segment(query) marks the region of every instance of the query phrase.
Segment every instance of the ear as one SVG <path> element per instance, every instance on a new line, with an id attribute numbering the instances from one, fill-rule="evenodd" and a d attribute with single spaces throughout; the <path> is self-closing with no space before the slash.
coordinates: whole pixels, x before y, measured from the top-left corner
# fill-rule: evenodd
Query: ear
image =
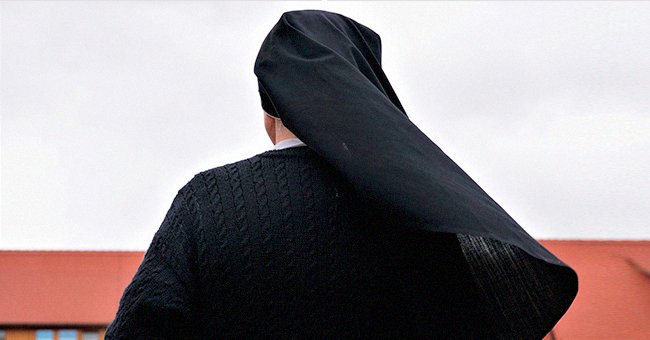
<path id="1" fill-rule="evenodd" d="M 267 134 L 274 145 L 276 144 L 276 120 L 265 111 L 264 112 L 264 123 Z"/>

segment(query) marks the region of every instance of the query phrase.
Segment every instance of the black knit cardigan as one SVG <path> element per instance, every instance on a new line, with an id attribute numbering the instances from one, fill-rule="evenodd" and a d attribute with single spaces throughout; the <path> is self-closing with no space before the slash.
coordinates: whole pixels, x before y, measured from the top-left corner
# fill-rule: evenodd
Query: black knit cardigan
<path id="1" fill-rule="evenodd" d="M 490 239 L 463 234 L 435 233 L 412 227 L 409 221 L 390 211 L 377 209 L 374 203 L 356 194 L 337 172 L 308 147 L 266 151 L 251 158 L 198 173 L 180 189 L 133 278 L 123 293 L 115 319 L 107 328 L 106 339 L 319 338 L 540 339 L 552 328 L 567 307 L 560 304 L 570 292 L 558 284 L 555 272 L 516 247 Z"/>

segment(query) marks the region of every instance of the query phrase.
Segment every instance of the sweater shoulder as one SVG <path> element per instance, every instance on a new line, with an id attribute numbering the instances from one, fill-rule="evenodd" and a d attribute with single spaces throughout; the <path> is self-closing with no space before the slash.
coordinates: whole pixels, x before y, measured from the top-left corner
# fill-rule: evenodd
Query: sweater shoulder
<path id="1" fill-rule="evenodd" d="M 294 194 L 303 189 L 295 189 L 306 183 L 310 184 L 314 190 L 321 187 L 330 186 L 340 182 L 339 176 L 327 163 L 311 149 L 307 147 L 295 147 L 279 150 L 271 150 L 260 153 L 248 158 L 215 167 L 198 172 L 188 184 L 196 195 L 197 208 L 206 214 L 210 215 L 215 212 L 219 213 L 224 206 L 236 206 L 256 195 L 269 195 L 268 199 L 273 200 L 286 194 L 289 187 Z"/>
<path id="2" fill-rule="evenodd" d="M 233 172 L 233 169 L 238 169 L 245 168 L 251 164 L 257 163 L 261 160 L 260 153 L 251 157 L 237 161 L 228 163 L 208 169 L 201 171 L 194 175 L 191 181 L 198 185 L 199 183 L 204 184 L 208 181 L 220 180 L 224 180 L 228 181 L 233 179 L 233 176 L 239 175 L 239 172 Z"/>
<path id="3" fill-rule="evenodd" d="M 197 173 L 191 181 L 195 182 L 205 180 L 206 177 L 221 179 L 225 177 L 231 180 L 233 175 L 239 174 L 238 172 L 233 173 L 232 169 L 251 169 L 256 170 L 260 167 L 254 165 L 265 163 L 270 160 L 275 163 L 279 163 L 298 158 L 317 158 L 315 152 L 307 147 L 294 147 L 290 148 L 277 150 L 270 150 L 262 152 L 248 158 L 204 170 Z"/>

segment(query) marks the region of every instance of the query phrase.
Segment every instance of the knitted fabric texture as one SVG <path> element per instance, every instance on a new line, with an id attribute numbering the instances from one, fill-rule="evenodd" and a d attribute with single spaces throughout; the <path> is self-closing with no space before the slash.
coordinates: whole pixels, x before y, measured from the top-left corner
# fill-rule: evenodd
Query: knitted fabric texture
<path id="1" fill-rule="evenodd" d="M 268 151 L 247 159 L 198 173 L 180 189 L 128 287 L 124 290 L 115 318 L 106 331 L 106 339 L 308 338 L 443 338 L 540 339 L 550 330 L 566 306 L 554 306 L 548 294 L 572 294 L 556 286 L 554 275 L 542 262 L 513 246 L 485 238 L 461 234 L 435 233 L 408 226 L 409 222 L 375 206 L 355 193 L 336 171 L 307 147 Z"/>

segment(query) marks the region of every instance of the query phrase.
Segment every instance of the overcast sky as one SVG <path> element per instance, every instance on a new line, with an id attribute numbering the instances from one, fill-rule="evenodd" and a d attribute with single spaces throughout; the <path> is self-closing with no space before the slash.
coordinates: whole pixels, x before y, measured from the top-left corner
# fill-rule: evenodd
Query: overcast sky
<path id="1" fill-rule="evenodd" d="M 273 146 L 263 131 L 262 114 L 253 67 L 261 42 L 285 10 L 323 9 L 344 14 L 375 30 L 382 37 L 383 67 L 410 118 L 533 236 L 540 239 L 650 239 L 650 23 L 650 2 L 575 2 L 345 3 L 331 2 L 57 2 L 1 2 L 1 206 L 0 249 L 85 249 L 146 250 L 176 193 L 195 173 L 258 154 Z"/>

